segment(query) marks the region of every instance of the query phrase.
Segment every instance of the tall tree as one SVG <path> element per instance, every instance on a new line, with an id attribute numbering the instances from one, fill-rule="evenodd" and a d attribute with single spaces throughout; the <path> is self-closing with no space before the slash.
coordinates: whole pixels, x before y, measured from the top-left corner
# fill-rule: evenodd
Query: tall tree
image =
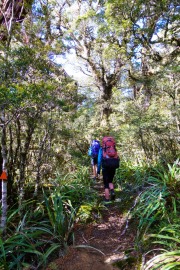
<path id="1" fill-rule="evenodd" d="M 106 11 L 109 22 L 112 26 L 111 28 L 118 36 L 122 31 L 127 34 L 126 41 L 128 44 L 128 48 L 127 52 L 131 61 L 131 65 L 129 67 L 129 77 L 135 87 L 136 95 L 138 90 L 143 89 L 147 99 L 147 105 L 149 104 L 152 93 L 152 88 L 155 75 L 161 73 L 169 64 L 170 66 L 173 61 L 175 66 L 180 50 L 179 46 L 180 42 L 178 35 L 178 20 L 179 6 L 178 1 L 174 0 L 156 1 L 144 1 L 138 0 L 126 3 L 123 1 L 107 1 L 107 7 Z"/>
<path id="2" fill-rule="evenodd" d="M 3 108 L 2 107 L 1 124 L 2 131 L 1 138 L 1 145 L 2 163 L 2 172 L 6 174 L 4 175 L 7 175 L 7 152 L 6 135 L 6 125 L 7 125 L 6 121 L 5 112 Z M 2 211 L 0 228 L 5 232 L 6 225 L 7 209 L 7 181 L 6 176 L 3 180 L 3 176 L 1 179 L 2 183 Z"/>
<path id="3" fill-rule="evenodd" d="M 51 170 L 51 176 L 56 164 L 49 161 L 55 157 L 56 149 L 53 153 L 53 143 L 61 124 L 60 118 L 67 117 L 68 113 L 71 114 L 71 110 L 75 111 L 79 98 L 77 94 L 77 87 L 73 80 L 69 78 L 62 68 L 51 61 L 49 56 L 50 44 L 41 39 L 43 35 L 43 31 L 37 17 L 36 20 L 30 16 L 27 16 L 18 32 L 14 32 L 8 33 L 11 35 L 8 43 L 1 43 L 1 50 L 0 67 L 1 71 L 0 78 L 0 102 L 3 115 L 1 119 L 1 131 L 2 145 L 1 145 L 3 161 L 3 169 L 7 168 L 8 176 L 8 185 L 10 204 L 18 199 L 20 206 L 25 197 L 26 185 L 30 182 L 36 181 L 36 192 L 39 186 L 42 173 L 46 163 L 52 163 Z M 6 210 L 4 206 L 4 199 L 3 201 L 3 221 L 4 219 Z M 20 34 L 22 30 L 25 34 L 26 38 Z M 6 226 L 4 221 L 1 226 Z"/>
<path id="4" fill-rule="evenodd" d="M 31 9 L 32 4 L 33 0 L 2 0 L 0 4 L 0 41 L 5 41 L 10 38 L 11 38 L 11 33 L 13 29 L 15 24 L 23 22 L 24 19 L 26 15 Z"/>
<path id="5" fill-rule="evenodd" d="M 179 53 L 178 20 L 179 6 L 178 2 L 169 0 L 165 1 L 135 1 L 126 3 L 123 1 L 115 1 L 107 1 L 106 9 L 106 13 L 111 29 L 115 32 L 118 37 L 122 32 L 126 33 L 129 85 L 134 92 L 134 104 L 131 104 L 126 112 L 126 115 L 131 115 L 131 119 L 127 116 L 128 121 L 132 130 L 132 126 L 137 129 L 136 138 L 136 142 L 139 142 L 144 150 L 146 157 L 155 158 L 159 158 L 164 161 L 172 161 L 177 158 L 178 146 L 179 114 L 177 105 L 179 101 L 177 93 L 178 91 L 178 63 Z M 174 109 L 176 106 L 176 113 Z"/>
<path id="6" fill-rule="evenodd" d="M 92 76 L 94 84 L 100 92 L 102 110 L 101 108 L 102 118 L 106 120 L 105 124 L 108 120 L 112 110 L 111 103 L 113 88 L 118 86 L 121 76 L 122 68 L 125 64 L 125 59 L 123 41 L 123 36 L 118 37 L 111 31 L 104 15 L 105 11 L 104 1 L 66 1 L 59 5 L 58 21 L 55 23 L 59 31 L 59 37 L 69 49 L 75 52 L 76 56 L 83 62 L 82 71 L 87 75 Z"/>

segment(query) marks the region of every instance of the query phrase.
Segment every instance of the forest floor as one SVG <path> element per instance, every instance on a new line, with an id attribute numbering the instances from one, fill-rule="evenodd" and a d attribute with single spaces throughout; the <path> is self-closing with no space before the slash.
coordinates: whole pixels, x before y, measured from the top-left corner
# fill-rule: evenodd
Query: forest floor
<path id="1" fill-rule="evenodd" d="M 50 263 L 46 270 L 117 270 L 121 269 L 126 270 L 134 270 L 138 269 L 138 255 L 134 248 L 137 226 L 135 220 L 130 220 L 127 214 L 132 205 L 134 200 L 131 198 L 127 204 L 127 208 L 123 206 L 119 193 L 116 200 L 101 211 L 101 217 L 98 221 L 83 225 L 81 224 L 76 224 L 74 231 L 75 239 L 74 245 L 69 247 L 66 255 L 57 259 Z M 94 183 L 94 189 L 98 190 L 99 196 L 103 198 L 103 191 L 104 193 L 102 178 Z"/>

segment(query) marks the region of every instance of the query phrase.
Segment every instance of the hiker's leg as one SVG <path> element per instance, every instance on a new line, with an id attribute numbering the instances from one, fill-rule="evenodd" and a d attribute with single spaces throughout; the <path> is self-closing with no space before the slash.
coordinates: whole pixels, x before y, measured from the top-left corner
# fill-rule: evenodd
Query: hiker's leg
<path id="1" fill-rule="evenodd" d="M 105 188 L 105 199 L 107 200 L 111 199 L 110 198 L 109 188 Z"/>
<path id="2" fill-rule="evenodd" d="M 91 159 L 91 163 L 92 173 L 93 174 L 94 170 L 93 166 L 94 168 L 94 162 L 92 157 Z"/>
<path id="3" fill-rule="evenodd" d="M 97 157 L 93 158 L 93 177 L 96 178 L 97 176 Z"/>
<path id="4" fill-rule="evenodd" d="M 110 199 L 109 188 L 108 174 L 108 170 L 104 168 L 102 168 L 103 179 L 105 192 L 105 199 L 108 200 Z"/>
<path id="5" fill-rule="evenodd" d="M 113 183 L 109 183 L 109 188 L 110 190 L 114 189 L 114 184 Z"/>
<path id="6" fill-rule="evenodd" d="M 115 173 L 115 169 L 110 169 L 108 172 L 108 176 L 109 188 L 110 190 L 114 189 L 114 186 L 113 181 Z"/>
<path id="7" fill-rule="evenodd" d="M 96 174 L 95 171 L 96 173 L 96 167 L 94 158 L 91 158 L 92 171 L 93 177 L 94 179 Z"/>
<path id="8" fill-rule="evenodd" d="M 96 178 L 96 173 L 97 169 L 95 168 L 98 166 L 94 165 L 93 166 L 93 177 Z"/>
<path id="9" fill-rule="evenodd" d="M 109 187 L 111 196 L 111 200 L 115 200 L 114 186 L 113 181 L 115 173 L 115 169 L 111 169 L 109 172 Z"/>

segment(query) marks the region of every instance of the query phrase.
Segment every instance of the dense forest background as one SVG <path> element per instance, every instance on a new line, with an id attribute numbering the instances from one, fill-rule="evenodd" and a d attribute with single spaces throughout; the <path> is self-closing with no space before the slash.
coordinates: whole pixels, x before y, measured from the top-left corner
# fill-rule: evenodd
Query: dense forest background
<path id="1" fill-rule="evenodd" d="M 77 194 L 72 192 L 68 202 L 64 203 L 64 195 L 59 197 L 65 184 L 79 181 L 78 185 L 89 185 L 89 160 L 87 153 L 91 139 L 96 138 L 101 140 L 104 135 L 111 135 L 116 138 L 118 151 L 121 159 L 121 166 L 115 180 L 122 186 L 130 184 L 136 191 L 145 187 L 144 191 L 154 195 L 155 201 L 150 196 L 148 201 L 145 193 L 136 215 L 140 213 L 144 204 L 144 210 L 150 202 L 158 204 L 149 206 L 149 214 L 140 217 L 142 231 L 138 237 L 142 237 L 153 223 L 162 219 L 163 225 L 158 227 L 159 233 L 164 225 L 164 217 L 168 222 L 168 226 L 172 225 L 167 234 L 173 232 L 174 241 L 169 246 L 169 251 L 176 250 L 175 268 L 179 263 L 180 254 L 179 247 L 179 229 L 178 216 L 180 212 L 179 143 L 180 120 L 179 95 L 179 5 L 177 0 L 150 1 L 92 0 L 36 0 L 2 0 L 0 4 L 0 113 L 1 157 L 2 171 L 7 174 L 8 180 L 2 180 L 1 198 L 1 225 L 2 233 L 0 262 L 5 269 L 22 269 L 22 253 L 20 249 L 14 263 L 12 254 L 7 255 L 9 247 L 6 242 L 22 221 L 29 205 L 35 210 L 43 202 L 50 215 L 51 202 L 55 208 L 55 201 L 61 203 L 64 221 L 59 228 L 64 234 L 63 243 L 66 243 L 71 232 L 63 229 L 67 221 L 67 210 L 79 208 Z M 46 255 L 41 261 L 43 265 L 51 252 L 50 248 Z M 48 197 L 50 188 L 54 190 L 54 197 Z M 92 196 L 83 193 L 86 199 Z M 40 220 L 39 211 L 35 219 Z M 52 226 L 53 217 L 51 213 L 50 218 Z M 53 231 L 58 230 L 54 223 Z M 69 216 L 75 215 L 75 209 Z M 7 227 L 12 231 L 7 233 Z M 36 263 L 33 258 L 31 264 Z M 54 250 L 59 246 L 53 246 Z"/>

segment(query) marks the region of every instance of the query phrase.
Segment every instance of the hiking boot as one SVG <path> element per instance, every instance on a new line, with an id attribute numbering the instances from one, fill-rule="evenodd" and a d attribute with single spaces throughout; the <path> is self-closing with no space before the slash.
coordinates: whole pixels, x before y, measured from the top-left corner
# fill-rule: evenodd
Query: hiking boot
<path id="1" fill-rule="evenodd" d="M 103 203 L 104 205 L 104 207 L 109 208 L 111 206 L 112 202 L 110 200 L 104 199 Z"/>
<path id="2" fill-rule="evenodd" d="M 111 203 L 112 202 L 108 199 L 104 198 L 103 204 L 106 206 L 110 205 Z"/>
<path id="3" fill-rule="evenodd" d="M 111 200 L 113 200 L 114 202 L 115 198 L 115 194 L 114 190 L 110 190 L 111 196 Z"/>

